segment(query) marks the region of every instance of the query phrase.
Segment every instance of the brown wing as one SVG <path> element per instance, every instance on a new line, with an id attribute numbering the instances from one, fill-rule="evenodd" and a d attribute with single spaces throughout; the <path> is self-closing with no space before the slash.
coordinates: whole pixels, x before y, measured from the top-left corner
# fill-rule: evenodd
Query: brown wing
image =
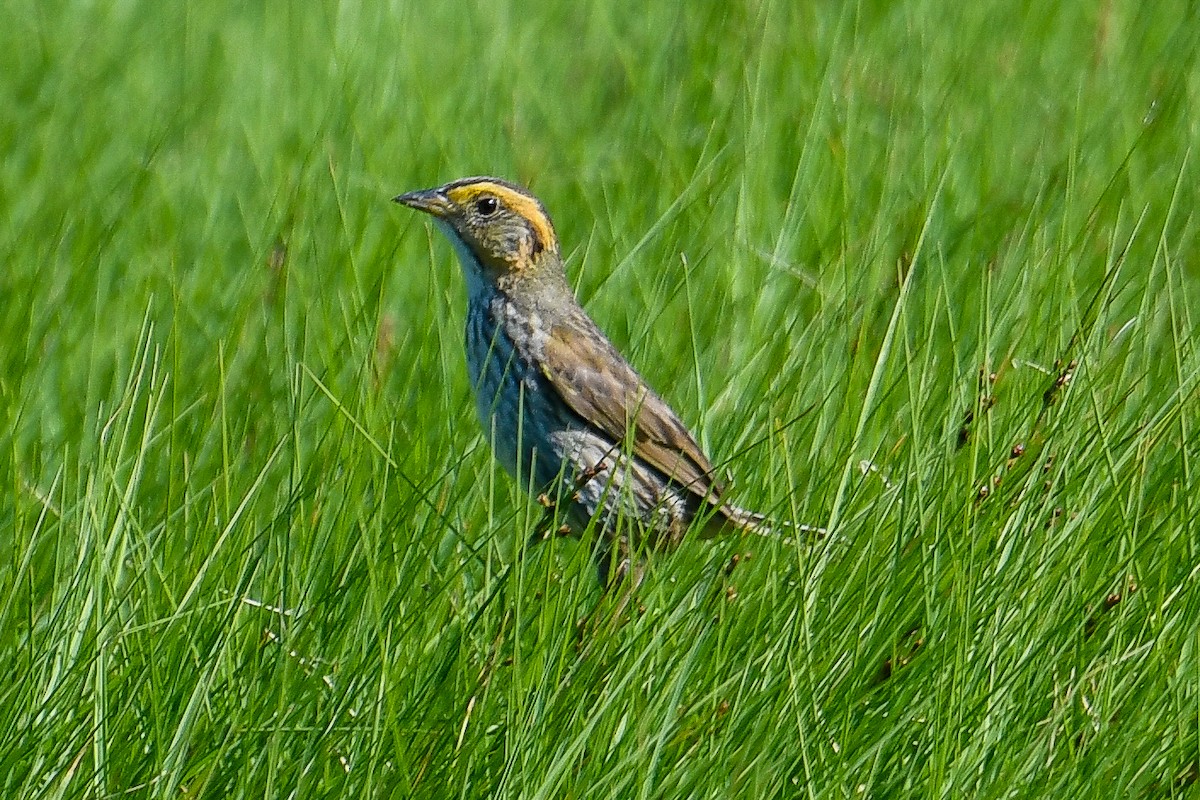
<path id="1" fill-rule="evenodd" d="M 714 469 L 690 433 L 671 408 L 653 392 L 589 319 L 585 318 L 554 326 L 546 340 L 542 372 L 571 409 L 582 418 L 618 443 L 624 443 L 631 433 L 635 456 L 703 499 L 716 503 L 723 488 L 715 478 Z"/>

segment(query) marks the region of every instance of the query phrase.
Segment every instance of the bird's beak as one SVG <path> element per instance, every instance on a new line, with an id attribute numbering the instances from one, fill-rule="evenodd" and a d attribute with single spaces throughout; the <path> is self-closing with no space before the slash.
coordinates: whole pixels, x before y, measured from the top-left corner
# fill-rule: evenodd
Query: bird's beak
<path id="1" fill-rule="evenodd" d="M 394 202 L 428 213 L 438 218 L 446 217 L 452 209 L 452 205 L 447 197 L 439 189 L 428 189 L 402 194 L 393 198 Z"/>

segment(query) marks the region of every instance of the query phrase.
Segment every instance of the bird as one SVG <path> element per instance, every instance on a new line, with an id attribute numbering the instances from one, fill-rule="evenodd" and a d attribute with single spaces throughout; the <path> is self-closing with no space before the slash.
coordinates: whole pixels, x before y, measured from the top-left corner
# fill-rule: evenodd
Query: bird
<path id="1" fill-rule="evenodd" d="M 560 242 L 543 203 L 524 187 L 497 177 L 466 177 L 438 187 L 397 195 L 394 202 L 428 214 L 449 240 L 461 264 L 466 286 L 466 360 L 479 421 L 498 461 L 520 484 L 565 520 L 560 532 L 581 535 L 591 523 L 598 533 L 593 558 L 601 588 L 641 583 L 647 553 L 674 550 L 692 528 L 703 539 L 731 531 L 765 533 L 766 517 L 728 502 L 715 468 L 679 416 L 622 355 L 582 307 L 567 281 Z"/>

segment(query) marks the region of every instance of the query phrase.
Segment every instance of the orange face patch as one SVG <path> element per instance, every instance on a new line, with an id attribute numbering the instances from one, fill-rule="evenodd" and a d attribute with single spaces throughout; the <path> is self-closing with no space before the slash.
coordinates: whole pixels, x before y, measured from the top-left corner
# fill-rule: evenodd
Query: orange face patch
<path id="1" fill-rule="evenodd" d="M 482 195 L 490 195 L 495 197 L 505 206 L 528 221 L 534 233 L 543 247 L 549 250 L 557 250 L 557 240 L 552 224 L 539 202 L 533 197 L 503 185 L 489 181 L 481 181 L 463 186 L 455 187 L 447 192 L 447 197 L 458 206 L 465 206 Z"/>

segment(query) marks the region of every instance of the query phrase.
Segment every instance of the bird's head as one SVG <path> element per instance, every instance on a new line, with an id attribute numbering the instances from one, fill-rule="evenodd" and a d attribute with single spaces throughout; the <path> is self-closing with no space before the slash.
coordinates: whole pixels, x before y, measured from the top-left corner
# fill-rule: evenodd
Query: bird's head
<path id="1" fill-rule="evenodd" d="M 497 284 L 535 270 L 548 260 L 559 264 L 559 243 L 551 221 L 540 201 L 522 187 L 494 177 L 473 177 L 458 180 L 437 188 L 410 192 L 393 198 L 396 202 L 432 215 L 438 225 L 453 243 L 466 270 L 479 269 L 481 278 Z"/>

